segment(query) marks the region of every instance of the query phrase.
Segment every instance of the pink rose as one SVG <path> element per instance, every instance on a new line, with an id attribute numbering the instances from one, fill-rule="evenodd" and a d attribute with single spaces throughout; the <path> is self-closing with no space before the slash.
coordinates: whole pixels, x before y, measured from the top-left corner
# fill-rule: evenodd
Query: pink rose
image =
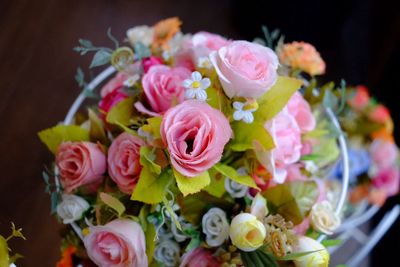
<path id="1" fill-rule="evenodd" d="M 370 100 L 370 95 L 369 97 L 368 89 L 364 86 L 357 86 L 354 96 L 350 99 L 348 101 L 349 105 L 354 108 L 358 110 L 360 110 L 367 106 Z"/>
<path id="2" fill-rule="evenodd" d="M 392 165 L 396 162 L 398 155 L 398 151 L 397 147 L 395 143 L 389 142 L 383 139 L 375 139 L 372 143 L 370 147 L 370 149 L 371 157 L 375 165 L 379 168 L 383 168 L 388 167 Z"/>
<path id="3" fill-rule="evenodd" d="M 133 221 L 126 219 L 118 219 L 113 221 L 112 221 L 103 226 L 91 226 L 89 229 L 89 233 L 84 239 L 84 244 L 88 255 L 95 264 L 102 267 L 124 267 L 128 266 L 133 267 L 148 267 L 148 261 L 146 253 L 146 248 L 144 232 L 139 224 Z"/>
<path id="4" fill-rule="evenodd" d="M 111 109 L 114 106 L 123 100 L 129 97 L 128 96 L 128 95 L 121 91 L 120 88 L 118 88 L 113 91 L 109 93 L 103 98 L 101 100 L 99 103 L 99 108 L 102 112 L 101 116 L 102 114 L 105 118 L 105 116 Z"/>
<path id="5" fill-rule="evenodd" d="M 215 68 L 223 88 L 227 96 L 231 98 L 237 96 L 252 98 L 256 98 L 262 96 L 268 89 L 274 85 L 277 79 L 278 58 L 274 52 L 270 49 L 261 45 L 244 41 L 233 41 L 232 43 L 215 51 L 210 54 L 210 60 Z"/>
<path id="6" fill-rule="evenodd" d="M 293 231 L 294 231 L 296 235 L 305 235 L 307 231 L 310 227 L 310 221 L 309 217 L 305 217 L 301 223 L 293 227 Z"/>
<path id="7" fill-rule="evenodd" d="M 400 174 L 399 168 L 395 166 L 394 166 L 379 170 L 376 176 L 372 178 L 372 183 L 375 188 L 385 191 L 388 197 L 395 195 L 399 192 Z"/>
<path id="8" fill-rule="evenodd" d="M 153 66 L 160 65 L 164 64 L 163 63 L 161 58 L 153 56 L 149 56 L 151 57 L 145 58 L 142 61 L 142 63 L 143 69 L 145 73 L 147 73 L 149 69 Z"/>
<path id="9" fill-rule="evenodd" d="M 388 120 L 390 119 L 390 113 L 388 109 L 385 106 L 381 105 L 376 105 L 368 115 L 369 119 L 375 122 L 380 123 L 384 123 Z"/>
<path id="10" fill-rule="evenodd" d="M 316 126 L 316 122 L 312 112 L 309 104 L 308 103 L 299 92 L 295 92 L 295 93 L 290 99 L 287 105 L 288 110 L 290 114 L 294 117 L 302 133 L 308 132 L 313 130 Z"/>
<path id="11" fill-rule="evenodd" d="M 211 52 L 216 51 L 225 46 L 227 46 L 230 42 L 223 37 L 219 35 L 206 32 L 202 31 L 204 32 L 199 32 L 193 35 L 192 40 L 191 38 L 191 43 L 193 51 L 195 54 L 196 58 L 201 57 L 208 57 Z"/>
<path id="12" fill-rule="evenodd" d="M 123 192 L 127 194 L 131 194 L 138 181 L 141 170 L 140 159 L 140 147 L 146 143 L 138 137 L 131 135 L 127 133 L 122 133 L 114 140 L 109 149 L 108 154 L 108 172 L 113 181 L 117 184 L 119 189 Z"/>
<path id="13" fill-rule="evenodd" d="M 151 111 L 146 110 L 144 106 L 140 103 L 136 103 L 135 106 L 140 112 L 146 113 L 152 116 L 156 116 L 165 112 L 173 105 L 183 102 L 185 89 L 182 84 L 184 80 L 190 77 L 191 73 L 188 69 L 180 67 L 173 68 L 163 65 L 156 65 L 149 69 L 149 71 L 143 76 L 142 81 L 143 89 L 148 103 L 151 109 Z"/>
<path id="14" fill-rule="evenodd" d="M 163 118 L 160 130 L 163 142 L 167 147 L 170 154 L 172 164 L 177 171 L 182 174 L 189 177 L 193 177 L 200 174 L 208 169 L 218 162 L 221 158 L 224 147 L 231 137 L 232 133 L 229 122 L 225 116 L 218 110 L 214 109 L 207 104 L 199 101 L 192 100 L 188 100 L 172 108 L 166 112 Z"/>
<path id="15" fill-rule="evenodd" d="M 129 78 L 129 76 L 127 73 L 123 72 L 119 72 L 103 86 L 100 91 L 101 97 L 103 98 L 110 93 L 114 91 L 123 87 L 123 82 Z"/>
<path id="16" fill-rule="evenodd" d="M 178 267 L 218 267 L 222 265 L 211 253 L 210 251 L 203 248 L 202 247 L 198 247 L 183 255 L 181 263 Z"/>
<path id="17" fill-rule="evenodd" d="M 106 170 L 106 157 L 98 145 L 90 142 L 66 142 L 59 145 L 56 155 L 56 164 L 60 173 L 61 183 L 67 193 L 71 192 L 75 189 L 81 186 L 101 182 L 103 175 Z"/>

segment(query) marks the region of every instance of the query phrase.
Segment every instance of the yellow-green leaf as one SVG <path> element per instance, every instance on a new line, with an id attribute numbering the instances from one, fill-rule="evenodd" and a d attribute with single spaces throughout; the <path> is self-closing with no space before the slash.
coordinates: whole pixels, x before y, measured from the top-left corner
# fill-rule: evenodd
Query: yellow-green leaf
<path id="1" fill-rule="evenodd" d="M 76 125 L 58 125 L 48 129 L 43 130 L 38 133 L 40 139 L 48 148 L 51 152 L 55 153 L 58 147 L 62 142 L 71 141 L 89 141 L 89 131 L 80 127 Z"/>
<path id="2" fill-rule="evenodd" d="M 209 185 L 202 189 L 211 195 L 216 197 L 221 198 L 226 191 L 225 188 L 225 176 L 213 168 L 212 168 L 208 171 L 210 176 L 211 181 Z"/>
<path id="3" fill-rule="evenodd" d="M 148 124 L 151 128 L 151 132 L 153 136 L 153 137 L 157 139 L 161 137 L 160 132 L 160 128 L 162 120 L 162 117 L 158 116 L 156 117 L 154 117 L 147 119 Z"/>
<path id="4" fill-rule="evenodd" d="M 134 108 L 134 99 L 131 97 L 128 98 L 123 100 L 111 108 L 111 109 L 107 114 L 106 121 L 111 124 L 122 125 L 126 126 L 130 124 L 130 121 L 135 111 Z"/>
<path id="5" fill-rule="evenodd" d="M 249 124 L 242 121 L 236 121 L 231 124 L 234 133 L 234 137 L 229 144 L 230 148 L 235 151 L 243 151 L 254 148 L 254 141 L 260 143 L 265 150 L 270 150 L 274 148 L 274 142 L 272 137 L 269 133 L 264 127 L 263 123 L 254 121 L 253 123 Z"/>
<path id="6" fill-rule="evenodd" d="M 146 166 L 150 171 L 158 175 L 161 173 L 161 166 L 155 163 L 155 156 L 151 148 L 146 146 L 142 146 L 140 149 L 140 162 L 142 166 Z"/>
<path id="7" fill-rule="evenodd" d="M 186 196 L 190 194 L 193 194 L 198 192 L 205 187 L 210 184 L 210 177 L 208 172 L 206 171 L 195 177 L 187 177 L 181 174 L 174 169 L 174 175 L 176 179 L 179 190 L 181 191 L 184 196 Z"/>
<path id="8" fill-rule="evenodd" d="M 172 174 L 170 170 L 163 171 L 159 176 L 153 172 L 147 167 L 143 165 L 138 183 L 135 188 L 132 194 L 131 199 L 143 202 L 149 204 L 156 204 L 162 202 L 163 198 L 166 193 L 166 189 L 168 185 L 172 179 Z"/>
<path id="9" fill-rule="evenodd" d="M 90 132 L 89 130 L 90 137 L 92 141 L 98 141 L 104 144 L 108 144 L 109 140 L 105 132 L 103 122 L 92 109 L 88 109 L 88 114 L 90 122 Z"/>
<path id="10" fill-rule="evenodd" d="M 259 108 L 254 112 L 255 121 L 263 123 L 271 119 L 281 111 L 287 103 L 291 97 L 302 85 L 302 81 L 294 78 L 279 76 L 274 86 L 258 99 Z"/>
<path id="11" fill-rule="evenodd" d="M 0 236 L 0 266 L 9 266 L 9 252 L 8 245 L 6 239 L 2 236 Z"/>
<path id="12" fill-rule="evenodd" d="M 217 163 L 213 168 L 225 176 L 236 182 L 247 186 L 250 187 L 258 189 L 257 185 L 251 177 L 247 175 L 239 175 L 235 169 L 227 165 L 221 163 Z"/>
<path id="13" fill-rule="evenodd" d="M 118 216 L 120 217 L 125 211 L 125 207 L 123 203 L 121 202 L 116 198 L 106 193 L 102 192 L 100 192 L 99 196 L 102 201 L 103 202 L 108 206 L 117 212 Z"/>

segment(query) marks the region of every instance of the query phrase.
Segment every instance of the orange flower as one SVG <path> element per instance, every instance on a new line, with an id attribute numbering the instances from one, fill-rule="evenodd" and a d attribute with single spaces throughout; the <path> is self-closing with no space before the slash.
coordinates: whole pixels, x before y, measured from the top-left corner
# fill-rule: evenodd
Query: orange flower
<path id="1" fill-rule="evenodd" d="M 164 49 L 168 48 L 168 43 L 176 33 L 180 31 L 180 27 L 182 23 L 179 19 L 178 17 L 173 17 L 163 20 L 162 20 L 155 24 L 154 27 L 153 47 L 158 48 L 158 47 L 162 47 Z"/>
<path id="2" fill-rule="evenodd" d="M 350 192 L 350 196 L 349 199 L 351 203 L 357 203 L 361 201 L 363 199 L 368 196 L 368 190 L 369 192 L 368 185 L 360 185 L 356 187 Z"/>
<path id="3" fill-rule="evenodd" d="M 73 246 L 68 246 L 62 253 L 62 258 L 57 263 L 56 267 L 73 267 L 73 264 L 72 257 L 76 251 L 76 248 Z"/>
<path id="4" fill-rule="evenodd" d="M 299 69 L 303 71 L 308 73 L 313 76 L 323 74 L 325 73 L 325 63 L 318 52 L 313 45 L 303 42 L 293 42 L 288 44 L 284 44 L 282 47 L 278 48 L 278 54 L 280 61 L 284 64 L 289 66 L 293 68 Z"/>
<path id="5" fill-rule="evenodd" d="M 387 196 L 386 192 L 384 190 L 380 189 L 375 189 L 371 191 L 369 196 L 368 199 L 371 204 L 374 204 L 379 206 L 383 206 L 384 202 L 385 203 Z"/>
<path id="6" fill-rule="evenodd" d="M 394 128 L 392 119 L 390 118 L 385 121 L 384 125 L 385 126 L 380 129 L 371 133 L 371 137 L 374 139 L 383 139 L 390 142 L 394 143 L 393 132 L 393 128 Z"/>

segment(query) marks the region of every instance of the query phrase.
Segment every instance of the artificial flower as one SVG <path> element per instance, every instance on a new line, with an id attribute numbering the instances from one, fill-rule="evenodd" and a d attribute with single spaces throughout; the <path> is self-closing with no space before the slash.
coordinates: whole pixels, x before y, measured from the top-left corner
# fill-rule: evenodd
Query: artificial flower
<path id="1" fill-rule="evenodd" d="M 62 200 L 57 206 L 57 215 L 62 219 L 64 224 L 68 224 L 78 220 L 82 218 L 83 213 L 89 209 L 90 207 L 89 203 L 83 198 L 76 195 L 67 194 L 63 194 L 62 196 Z"/>
<path id="2" fill-rule="evenodd" d="M 257 102 L 254 100 L 249 100 L 244 103 L 242 102 L 237 101 L 233 102 L 233 106 L 235 110 L 233 114 L 233 116 L 234 120 L 239 121 L 243 121 L 246 123 L 252 123 L 254 120 L 253 112 L 257 111 L 258 106 Z"/>
<path id="3" fill-rule="evenodd" d="M 253 199 L 250 209 L 250 212 L 251 214 L 256 216 L 258 220 L 262 221 L 267 215 L 269 211 L 268 210 L 266 199 L 259 193 L 257 193 L 257 194 Z"/>
<path id="4" fill-rule="evenodd" d="M 158 65 L 162 65 L 163 63 L 162 59 L 158 57 L 154 56 L 150 56 L 150 57 L 145 58 L 142 60 L 142 64 L 144 72 L 145 73 L 147 73 L 151 67 Z"/>
<path id="5" fill-rule="evenodd" d="M 162 240 L 156 247 L 154 255 L 155 259 L 159 262 L 163 264 L 168 267 L 172 267 L 176 266 L 179 261 L 180 255 L 180 249 L 179 245 L 175 242 L 171 240 L 165 239 L 167 240 Z"/>
<path id="6" fill-rule="evenodd" d="M 127 30 L 126 34 L 130 43 L 134 45 L 139 42 L 145 45 L 146 46 L 150 46 L 153 40 L 154 33 L 154 29 L 151 27 L 144 25 L 140 26 L 138 26 L 131 28 Z"/>
<path id="7" fill-rule="evenodd" d="M 361 85 L 356 87 L 354 94 L 350 96 L 348 100 L 348 104 L 353 108 L 357 110 L 360 110 L 366 107 L 370 101 L 370 98 L 368 90 L 365 86 L 361 86 Z"/>
<path id="8" fill-rule="evenodd" d="M 396 146 L 393 142 L 389 142 L 385 140 L 381 139 L 376 139 L 371 143 L 370 148 L 370 152 L 372 161 L 375 166 L 379 169 L 384 168 L 391 166 L 395 163 L 398 158 L 398 150 Z"/>
<path id="9" fill-rule="evenodd" d="M 179 266 L 180 267 L 220 267 L 221 265 L 220 261 L 215 257 L 214 257 L 210 251 L 204 248 L 200 247 L 198 247 L 188 252 L 183 255 L 182 260 Z"/>
<path id="10" fill-rule="evenodd" d="M 224 183 L 225 190 L 229 193 L 231 197 L 236 198 L 242 198 L 247 195 L 248 191 L 249 188 L 245 185 L 238 183 L 228 177 L 226 177 Z M 237 172 L 239 175 L 247 175 L 247 173 L 244 167 L 242 167 L 238 169 Z"/>
<path id="11" fill-rule="evenodd" d="M 174 35 L 180 31 L 180 27 L 182 23 L 177 17 L 173 17 L 163 20 L 162 20 L 157 23 L 153 26 L 154 31 L 153 40 L 153 44 L 152 42 L 153 47 L 161 47 L 165 50 L 168 46 L 168 42 L 174 37 Z"/>
<path id="12" fill-rule="evenodd" d="M 191 74 L 191 79 L 187 79 L 183 81 L 183 85 L 186 89 L 185 94 L 185 98 L 188 99 L 196 99 L 200 101 L 206 101 L 207 99 L 207 94 L 206 90 L 211 84 L 210 79 L 208 78 L 203 78 L 201 74 L 197 71 L 196 71 Z"/>
<path id="13" fill-rule="evenodd" d="M 325 247 L 315 240 L 306 236 L 302 236 L 298 239 L 298 243 L 294 246 L 294 250 L 293 252 L 297 253 L 310 252 L 315 251 L 312 253 L 299 257 L 294 260 L 296 267 L 328 267 L 330 257 L 328 252 Z"/>
<path id="14" fill-rule="evenodd" d="M 229 225 L 227 221 L 225 212 L 219 208 L 212 208 L 203 215 L 202 220 L 202 228 L 203 232 L 206 236 L 206 243 L 211 247 L 216 247 L 222 245 L 229 237 Z"/>
<path id="15" fill-rule="evenodd" d="M 229 232 L 230 238 L 233 244 L 241 250 L 248 252 L 253 251 L 257 249 L 262 246 L 266 235 L 266 230 L 264 225 L 258 220 L 256 216 L 248 213 L 241 213 L 233 218 L 231 223 Z"/>
<path id="16" fill-rule="evenodd" d="M 340 219 L 338 215 L 336 215 L 330 202 L 326 200 L 315 204 L 312 207 L 310 215 L 311 224 L 315 230 L 328 235 L 332 235 L 337 228 L 339 227 L 340 223 Z"/>

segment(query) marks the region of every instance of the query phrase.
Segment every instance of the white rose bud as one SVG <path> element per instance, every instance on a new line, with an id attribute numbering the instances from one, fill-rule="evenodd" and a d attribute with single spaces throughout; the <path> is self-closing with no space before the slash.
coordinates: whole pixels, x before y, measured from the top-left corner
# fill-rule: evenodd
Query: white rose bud
<path id="1" fill-rule="evenodd" d="M 262 221 L 265 218 L 269 211 L 268 211 L 266 199 L 258 193 L 254 198 L 251 205 L 251 214 L 255 215 L 256 216 L 258 220 Z"/>
<path id="2" fill-rule="evenodd" d="M 203 232 L 206 236 L 206 242 L 209 246 L 214 247 L 220 246 L 224 241 L 228 239 L 229 235 L 229 225 L 227 221 L 225 212 L 219 208 L 212 208 L 202 217 L 202 228 Z"/>
<path id="3" fill-rule="evenodd" d="M 133 45 L 138 42 L 140 42 L 149 47 L 153 40 L 154 31 L 152 27 L 147 26 L 143 25 L 144 26 L 137 26 L 126 31 L 128 32 L 126 33 L 130 43 Z"/>
<path id="4" fill-rule="evenodd" d="M 233 244 L 234 245 L 241 250 L 246 252 L 253 251 L 257 249 L 263 245 L 266 234 L 266 230 L 264 225 L 258 220 L 256 216 L 248 213 L 241 213 L 233 218 L 232 222 L 231 222 L 229 235 Z"/>
<path id="5" fill-rule="evenodd" d="M 155 250 L 154 256 L 157 261 L 164 264 L 165 266 L 172 267 L 176 266 L 179 260 L 180 256 L 180 249 L 179 245 L 175 242 L 170 240 L 162 240 L 157 246 Z"/>
<path id="6" fill-rule="evenodd" d="M 85 211 L 89 209 L 90 206 L 88 202 L 84 199 L 78 196 L 74 195 L 63 194 L 62 198 L 62 202 L 58 204 L 57 208 L 57 212 L 58 216 L 62 219 L 64 224 L 68 224 L 80 219 Z"/>
<path id="7" fill-rule="evenodd" d="M 234 198 L 242 198 L 246 195 L 248 191 L 248 187 L 246 185 L 240 184 L 232 180 L 228 177 L 226 177 L 224 185 L 227 192 Z M 237 172 L 240 175 L 247 175 L 246 169 L 243 167 L 242 167 L 238 169 Z"/>
<path id="8" fill-rule="evenodd" d="M 317 251 L 297 258 L 294 261 L 296 267 L 328 267 L 330 257 L 328 252 L 325 247 L 315 240 L 308 237 L 302 236 L 298 238 L 298 243 L 294 247 L 293 253 L 299 253 Z"/>
<path id="9" fill-rule="evenodd" d="M 314 229 L 320 232 L 328 235 L 332 235 L 334 231 L 338 228 L 341 222 L 339 216 L 336 215 L 330 202 L 326 200 L 321 202 L 314 204 L 311 210 L 310 216 L 311 220 L 311 224 Z"/>

